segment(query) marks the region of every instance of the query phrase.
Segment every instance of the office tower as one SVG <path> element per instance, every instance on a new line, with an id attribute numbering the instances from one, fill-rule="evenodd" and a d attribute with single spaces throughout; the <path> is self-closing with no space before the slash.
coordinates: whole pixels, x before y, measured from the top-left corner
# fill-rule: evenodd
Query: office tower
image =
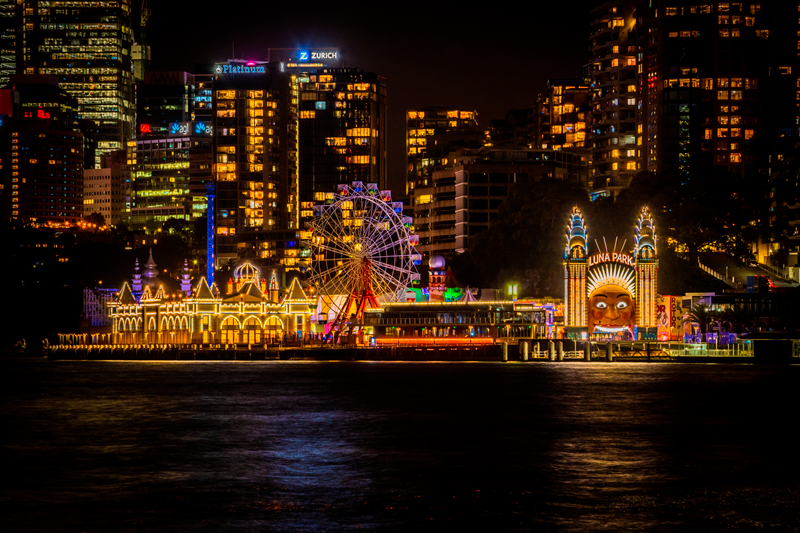
<path id="1" fill-rule="evenodd" d="M 0 196 L 2 196 L 3 216 L 41 223 L 71 224 L 83 217 L 83 135 L 73 129 L 79 105 L 67 92 L 59 88 L 56 76 L 28 75 L 11 75 L 11 85 L 13 89 L 0 90 Z"/>
<path id="2" fill-rule="evenodd" d="M 27 74 L 43 74 L 59 76 L 61 88 L 77 99 L 79 106 L 79 118 L 93 120 L 98 126 L 96 164 L 103 153 L 124 149 L 124 142 L 131 138 L 134 118 L 134 99 L 131 56 L 133 38 L 129 0 L 116 0 L 108 2 L 75 1 L 64 4 L 41 0 L 19 0 L 17 15 L 17 63 L 19 72 Z"/>
<path id="3" fill-rule="evenodd" d="M 591 34 L 590 38 L 592 97 L 590 102 L 589 139 L 592 151 L 591 190 L 593 197 L 604 196 L 614 196 L 629 185 L 632 178 L 638 172 L 637 143 L 637 77 L 639 44 L 634 4 L 633 0 L 596 0 L 591 15 Z"/>
<path id="4" fill-rule="evenodd" d="M 217 269 L 231 259 L 258 258 L 293 267 L 298 253 L 297 150 L 296 98 L 292 91 L 291 75 L 281 70 L 280 64 L 254 61 L 230 60 L 214 66 L 213 107 L 215 112 L 213 128 L 214 148 L 214 194 L 215 209 L 209 212 L 215 233 L 214 262 Z"/>
<path id="5" fill-rule="evenodd" d="M 4 87 L 9 83 L 11 74 L 16 74 L 16 27 L 15 0 L 0 0 L 0 87 Z"/>
<path id="6" fill-rule="evenodd" d="M 195 104 L 194 92 L 195 88 L 195 80 L 193 75 L 185 72 L 157 72 L 149 71 L 144 74 L 144 78 L 137 88 L 137 119 L 138 135 L 151 134 L 156 136 L 169 133 L 169 129 L 172 124 L 185 123 L 191 122 Z"/>
<path id="7" fill-rule="evenodd" d="M 139 227 L 154 222 L 160 224 L 172 218 L 189 221 L 206 215 L 206 187 L 212 176 L 212 138 L 204 123 L 170 123 L 169 131 L 158 134 L 147 134 L 127 143 L 127 163 L 131 173 L 130 223 Z"/>

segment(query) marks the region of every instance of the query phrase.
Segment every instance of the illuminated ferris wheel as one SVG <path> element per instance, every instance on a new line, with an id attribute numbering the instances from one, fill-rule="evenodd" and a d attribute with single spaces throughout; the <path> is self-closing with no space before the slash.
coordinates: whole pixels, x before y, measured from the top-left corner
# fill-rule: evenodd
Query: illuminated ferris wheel
<path id="1" fill-rule="evenodd" d="M 314 220 L 307 224 L 311 233 L 312 268 L 309 280 L 316 288 L 328 308 L 336 312 L 336 322 L 347 321 L 353 313 L 360 320 L 366 307 L 377 308 L 382 303 L 396 301 L 404 297 L 413 280 L 420 278 L 414 266 L 420 264 L 421 256 L 414 250 L 419 241 L 411 226 L 411 218 L 403 215 L 403 202 L 391 202 L 391 191 L 380 191 L 375 184 L 354 183 L 339 185 L 338 192 L 330 195 L 326 204 L 314 206 Z"/>

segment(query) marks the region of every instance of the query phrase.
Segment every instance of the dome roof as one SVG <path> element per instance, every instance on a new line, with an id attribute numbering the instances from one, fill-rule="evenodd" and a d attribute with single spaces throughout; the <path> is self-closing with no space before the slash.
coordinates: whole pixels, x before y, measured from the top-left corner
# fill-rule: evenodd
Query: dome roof
<path id="1" fill-rule="evenodd" d="M 584 247 L 586 246 L 586 242 L 584 237 L 579 235 L 575 235 L 573 236 L 572 236 L 569 243 L 569 247 L 570 249 L 576 246 Z"/>
<path id="2" fill-rule="evenodd" d="M 255 266 L 248 262 L 244 263 L 235 269 L 233 274 L 236 279 L 242 281 L 253 281 L 257 282 L 261 276 L 261 272 L 259 268 Z"/>
<path id="3" fill-rule="evenodd" d="M 639 239 L 638 246 L 639 248 L 648 247 L 655 248 L 655 243 L 653 237 L 650 235 L 644 235 Z"/>
<path id="4" fill-rule="evenodd" d="M 428 265 L 430 269 L 439 270 L 444 269 L 445 265 L 445 261 L 443 257 L 437 255 L 431 257 L 429 261 Z"/>

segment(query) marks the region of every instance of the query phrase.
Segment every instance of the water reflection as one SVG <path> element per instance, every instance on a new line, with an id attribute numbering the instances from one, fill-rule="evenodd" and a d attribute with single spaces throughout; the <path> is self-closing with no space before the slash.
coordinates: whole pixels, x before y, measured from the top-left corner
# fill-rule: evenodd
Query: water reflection
<path id="1" fill-rule="evenodd" d="M 0 385 L 0 408 L 7 473 L 2 499 L 10 529 L 71 530 L 241 530 L 310 531 L 363 529 L 395 531 L 490 530 L 726 530 L 737 524 L 779 524 L 789 529 L 800 527 L 797 510 L 799 465 L 791 436 L 792 407 L 798 401 L 798 369 L 723 366 L 565 363 L 520 365 L 484 364 L 207 364 L 15 363 Z"/>

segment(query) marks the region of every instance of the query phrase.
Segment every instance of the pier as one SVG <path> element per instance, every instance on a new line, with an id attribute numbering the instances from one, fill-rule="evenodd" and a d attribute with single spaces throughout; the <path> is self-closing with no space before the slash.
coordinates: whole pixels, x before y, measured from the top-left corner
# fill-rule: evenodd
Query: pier
<path id="1" fill-rule="evenodd" d="M 747 341 L 720 347 L 714 345 L 648 341 L 591 342 L 539 339 L 510 344 L 506 342 L 489 344 L 457 345 L 453 344 L 420 346 L 411 344 L 373 347 L 340 345 L 279 347 L 267 345 L 174 344 L 121 346 L 76 344 L 51 346 L 45 355 L 51 360 L 185 361 L 263 361 L 267 360 L 352 361 L 501 361 L 525 363 L 557 362 L 640 362 L 743 363 L 766 362 L 800 363 L 800 347 L 780 341 Z"/>

